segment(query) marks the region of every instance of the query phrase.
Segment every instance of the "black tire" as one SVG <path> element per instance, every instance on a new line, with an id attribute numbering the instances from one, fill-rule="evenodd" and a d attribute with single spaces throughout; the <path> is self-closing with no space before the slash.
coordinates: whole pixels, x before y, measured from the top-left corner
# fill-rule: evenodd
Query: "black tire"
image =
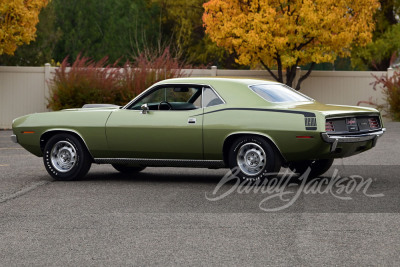
<path id="1" fill-rule="evenodd" d="M 63 133 L 62 134 L 58 134 L 50 138 L 45 145 L 43 158 L 45 167 L 47 171 L 55 180 L 66 181 L 76 180 L 85 176 L 91 167 L 92 160 L 86 148 L 82 145 L 81 141 L 71 134 Z"/>
<path id="2" fill-rule="evenodd" d="M 112 164 L 113 168 L 122 173 L 128 174 L 132 174 L 137 173 L 145 169 L 147 167 L 142 167 L 132 166 L 120 164 Z"/>
<path id="3" fill-rule="evenodd" d="M 319 160 L 309 160 L 292 162 L 289 164 L 289 168 L 294 172 L 299 174 L 299 176 L 303 175 L 308 169 L 310 166 L 311 170 L 309 174 L 307 178 L 314 178 L 319 176 L 323 174 L 329 170 L 333 163 L 334 159 L 321 159 Z"/>
<path id="4" fill-rule="evenodd" d="M 281 165 L 280 157 L 276 149 L 269 144 L 265 139 L 257 136 L 245 136 L 237 139 L 232 145 L 229 151 L 228 160 L 229 166 L 233 174 L 235 174 L 243 181 L 261 182 L 268 177 L 276 177 L 280 169 Z"/>

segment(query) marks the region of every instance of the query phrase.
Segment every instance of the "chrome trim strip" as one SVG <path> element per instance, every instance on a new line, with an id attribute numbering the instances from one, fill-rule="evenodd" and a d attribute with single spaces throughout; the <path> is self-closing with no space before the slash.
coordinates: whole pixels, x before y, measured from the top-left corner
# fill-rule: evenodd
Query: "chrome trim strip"
<path id="1" fill-rule="evenodd" d="M 194 160 L 188 159 L 190 160 L 180 159 L 159 159 L 137 158 L 94 158 L 94 162 L 98 164 L 132 164 L 145 166 L 162 167 L 197 167 L 201 168 L 205 167 L 212 168 L 225 168 L 226 166 L 222 160 Z"/>
<path id="2" fill-rule="evenodd" d="M 330 143 L 351 143 L 362 142 L 372 140 L 376 138 L 378 138 L 382 136 L 386 130 L 384 127 L 382 130 L 374 132 L 364 134 L 352 135 L 330 135 L 325 132 L 320 134 L 322 138 L 325 142 Z"/>
<path id="3" fill-rule="evenodd" d="M 18 143 L 18 139 L 16 135 L 14 134 L 10 136 L 12 137 L 11 138 L 12 142 L 17 143 Z"/>

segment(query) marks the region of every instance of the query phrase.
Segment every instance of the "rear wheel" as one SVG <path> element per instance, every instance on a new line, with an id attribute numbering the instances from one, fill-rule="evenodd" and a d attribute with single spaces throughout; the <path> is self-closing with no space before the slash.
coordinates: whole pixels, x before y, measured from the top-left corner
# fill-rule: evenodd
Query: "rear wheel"
<path id="1" fill-rule="evenodd" d="M 76 137 L 70 134 L 58 134 L 50 138 L 46 144 L 44 150 L 44 154 L 43 158 L 45 167 L 47 171 L 54 179 L 63 181 L 76 180 L 85 176 L 91 167 L 91 158 L 85 147 L 82 144 Z"/>
<path id="2" fill-rule="evenodd" d="M 292 162 L 289 164 L 289 168 L 294 172 L 299 174 L 300 176 L 304 174 L 308 169 L 309 168 L 311 168 L 308 178 L 314 178 L 319 176 L 325 173 L 332 166 L 334 159 L 322 159 L 318 160 L 309 160 Z"/>
<path id="3" fill-rule="evenodd" d="M 260 137 L 256 136 L 245 136 L 237 139 L 232 145 L 229 151 L 228 160 L 229 158 L 229 166 L 233 173 L 237 174 L 241 180 L 256 181 L 262 180 L 271 176 L 276 176 L 281 166 L 280 157 L 276 151 L 267 141 Z"/>
<path id="4" fill-rule="evenodd" d="M 122 173 L 131 174 L 137 173 L 145 169 L 145 167 L 141 167 L 125 165 L 121 164 L 112 164 L 113 167 L 118 171 Z"/>

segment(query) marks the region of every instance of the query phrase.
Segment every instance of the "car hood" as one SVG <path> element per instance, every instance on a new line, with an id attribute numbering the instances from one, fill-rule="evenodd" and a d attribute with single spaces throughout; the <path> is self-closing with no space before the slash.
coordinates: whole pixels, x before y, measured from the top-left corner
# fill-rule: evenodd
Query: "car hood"
<path id="1" fill-rule="evenodd" d="M 352 106 L 341 105 L 323 104 L 316 101 L 311 102 L 298 102 L 294 104 L 293 103 L 282 106 L 289 109 L 293 109 L 313 112 L 318 112 L 326 116 L 341 115 L 347 114 L 370 113 L 378 113 L 379 111 L 373 108 L 366 107 Z"/>

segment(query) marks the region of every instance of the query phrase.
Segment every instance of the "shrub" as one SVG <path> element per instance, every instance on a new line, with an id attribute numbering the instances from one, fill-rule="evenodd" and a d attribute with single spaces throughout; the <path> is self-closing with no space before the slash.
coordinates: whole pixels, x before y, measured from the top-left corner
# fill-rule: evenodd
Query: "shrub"
<path id="1" fill-rule="evenodd" d="M 135 59 L 133 63 L 127 61 L 123 67 L 118 67 L 118 61 L 113 64 L 107 64 L 107 57 L 97 62 L 94 61 L 89 58 L 78 55 L 71 67 L 68 63 L 68 58 L 64 59 L 59 68 L 56 69 L 53 79 L 49 82 L 50 88 L 50 97 L 48 100 L 48 108 L 55 110 L 80 107 L 89 103 L 107 103 L 119 105 L 124 105 L 147 88 L 154 83 L 164 79 L 183 76 L 182 69 L 191 66 L 186 66 L 171 56 L 168 47 L 161 53 L 152 53 L 148 50 L 142 53 Z"/>
<path id="2" fill-rule="evenodd" d="M 112 94 L 118 90 L 119 80 L 118 68 L 112 68 L 115 66 L 106 65 L 107 58 L 104 58 L 98 62 L 95 62 L 86 57 L 78 56 L 70 68 L 68 65 L 68 58 L 64 59 L 59 68 L 55 69 L 55 74 L 50 83 L 51 92 L 48 107 L 54 110 L 58 110 L 68 108 L 80 107 L 87 103 L 106 103 L 115 99 Z"/>
<path id="3" fill-rule="evenodd" d="M 400 121 L 400 70 L 396 70 L 390 78 L 386 73 L 379 77 L 375 75 L 372 76 L 376 79 L 372 84 L 374 90 L 381 89 L 385 97 L 385 104 L 379 104 L 371 99 L 368 101 L 361 101 L 358 103 L 365 103 L 376 106 L 380 110 L 384 112 L 386 117 L 388 117 L 395 121 Z"/>
<path id="4" fill-rule="evenodd" d="M 123 70 L 125 86 L 127 87 L 129 91 L 134 93 L 135 96 L 142 92 L 154 83 L 165 79 L 181 77 L 184 76 L 182 69 L 187 68 L 191 68 L 192 66 L 182 63 L 171 55 L 169 48 L 165 48 L 164 50 L 159 52 L 146 49 L 135 58 L 134 62 L 131 67 L 129 60 L 125 65 Z"/>

